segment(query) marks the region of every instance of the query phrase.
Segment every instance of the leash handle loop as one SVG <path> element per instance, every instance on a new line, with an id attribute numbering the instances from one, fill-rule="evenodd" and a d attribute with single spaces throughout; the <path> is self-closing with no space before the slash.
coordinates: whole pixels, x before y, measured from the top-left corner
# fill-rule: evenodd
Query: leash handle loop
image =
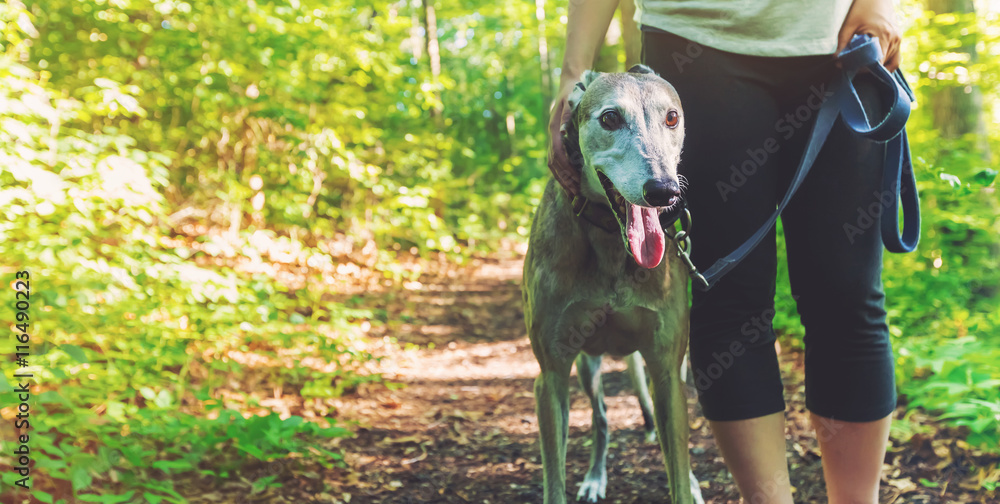
<path id="1" fill-rule="evenodd" d="M 908 252 L 914 250 L 919 241 L 920 227 L 919 203 L 905 129 L 914 95 L 900 72 L 889 73 L 881 64 L 882 54 L 877 38 L 860 34 L 854 36 L 845 50 L 838 55 L 842 70 L 835 78 L 831 86 L 833 95 L 822 104 L 801 159 L 786 193 L 774 212 L 761 227 L 733 252 L 715 262 L 695 286 L 706 292 L 724 275 L 738 265 L 760 242 L 771 230 L 779 217 L 811 169 L 837 118 L 841 117 L 848 128 L 867 139 L 887 144 L 883 169 L 882 191 L 891 195 L 889 203 L 883 209 L 880 226 L 883 243 L 890 252 Z M 854 77 L 863 69 L 871 73 L 888 92 L 890 107 L 888 113 L 873 124 L 865 111 L 853 82 Z M 899 232 L 898 219 L 900 198 L 903 211 L 903 232 Z"/>
<path id="2" fill-rule="evenodd" d="M 877 37 L 871 37 L 867 35 L 856 35 L 850 44 L 839 56 L 842 68 L 847 78 L 844 90 L 838 97 L 841 115 L 846 125 L 857 134 L 878 142 L 887 142 L 903 132 L 910 113 L 910 105 L 912 93 L 907 85 L 902 85 L 899 81 L 905 82 L 900 72 L 890 73 L 881 65 L 882 55 Z M 861 70 L 866 70 L 891 92 L 890 107 L 887 114 L 877 124 L 872 124 L 864 109 L 852 81 Z"/>

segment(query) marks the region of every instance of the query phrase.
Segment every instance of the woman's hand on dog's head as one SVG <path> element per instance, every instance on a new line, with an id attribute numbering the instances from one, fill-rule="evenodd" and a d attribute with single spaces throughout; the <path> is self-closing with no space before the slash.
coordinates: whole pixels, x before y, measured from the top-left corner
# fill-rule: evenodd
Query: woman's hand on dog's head
<path id="1" fill-rule="evenodd" d="M 558 94 L 554 100 L 550 110 L 549 133 L 549 143 L 548 166 L 556 180 L 567 192 L 571 198 L 579 194 L 580 188 L 580 173 L 572 166 L 563 142 L 563 137 L 566 127 L 572 116 L 572 110 L 568 103 L 568 98 L 576 83 L 580 79 L 563 77 Z"/>

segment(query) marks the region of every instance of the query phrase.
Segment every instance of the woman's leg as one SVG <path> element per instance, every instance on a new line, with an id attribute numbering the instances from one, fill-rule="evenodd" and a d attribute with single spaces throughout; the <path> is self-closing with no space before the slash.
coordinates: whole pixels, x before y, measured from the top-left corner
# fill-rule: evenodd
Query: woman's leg
<path id="1" fill-rule="evenodd" d="M 792 504 L 792 499 L 786 458 L 784 412 L 779 412 L 761 417 L 735 421 L 710 421 L 711 429 L 717 444 L 746 504 Z"/>
<path id="2" fill-rule="evenodd" d="M 694 263 L 703 269 L 741 244 L 773 212 L 779 188 L 779 170 L 774 161 L 780 137 L 779 108 L 768 86 L 793 70 L 777 68 L 769 58 L 745 57 L 710 49 L 669 34 L 645 32 L 643 48 L 644 62 L 675 86 L 680 97 L 686 126 L 685 143 L 679 170 L 690 182 L 686 198 L 692 213 L 692 246 Z M 783 390 L 771 325 L 776 267 L 775 235 L 773 231 L 756 249 L 709 292 L 695 291 L 691 319 L 691 364 L 704 415 L 711 423 L 713 434 L 747 504 L 791 503 L 785 454 Z"/>
<path id="3" fill-rule="evenodd" d="M 892 350 L 888 331 L 881 280 L 882 253 L 879 220 L 888 196 L 880 190 L 885 145 L 863 140 L 839 124 L 832 131 L 811 172 L 783 216 L 791 284 L 805 332 L 806 405 L 811 412 L 821 449 L 830 504 L 873 504 L 878 502 L 878 487 L 892 413 L 896 403 Z M 873 117 L 879 113 L 880 101 L 873 87 L 859 76 L 858 92 Z"/>
<path id="4" fill-rule="evenodd" d="M 871 422 L 849 422 L 833 420 L 812 413 L 812 422 L 816 430 L 822 454 L 822 462 L 829 503 L 834 504 L 864 504 L 877 503 L 879 483 L 891 421 L 891 416 Z"/>

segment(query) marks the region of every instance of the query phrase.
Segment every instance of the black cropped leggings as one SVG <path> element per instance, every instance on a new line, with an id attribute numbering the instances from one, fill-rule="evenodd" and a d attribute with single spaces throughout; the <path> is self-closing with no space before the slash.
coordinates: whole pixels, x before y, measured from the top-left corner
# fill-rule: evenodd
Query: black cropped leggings
<path id="1" fill-rule="evenodd" d="M 689 181 L 686 197 L 692 213 L 692 248 L 694 263 L 703 270 L 744 242 L 774 211 L 797 165 L 834 68 L 832 55 L 776 58 L 741 55 L 719 51 L 662 31 L 643 31 L 643 61 L 675 86 L 681 99 L 687 132 L 679 170 Z M 806 403 L 809 410 L 824 417 L 856 422 L 873 421 L 891 414 L 896 403 L 892 349 L 886 324 L 881 280 L 882 248 L 878 220 L 884 147 L 856 136 L 839 122 L 828 138 L 812 171 L 782 215 L 792 292 L 804 327 Z M 774 343 L 773 319 L 777 260 L 774 230 L 752 253 L 708 292 L 695 291 L 691 316 L 691 361 L 705 418 L 719 421 L 749 419 L 784 410 L 783 389 Z M 878 112 L 882 103 L 874 87 L 855 82 L 866 108 Z"/>

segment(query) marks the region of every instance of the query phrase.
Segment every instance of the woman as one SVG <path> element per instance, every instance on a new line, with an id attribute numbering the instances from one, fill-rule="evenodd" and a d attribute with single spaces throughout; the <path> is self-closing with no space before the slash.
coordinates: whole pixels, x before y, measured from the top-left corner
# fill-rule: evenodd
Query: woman
<path id="1" fill-rule="evenodd" d="M 686 196 L 694 221 L 692 238 L 695 263 L 703 269 L 739 246 L 774 211 L 801 156 L 815 113 L 836 67 L 834 55 L 857 33 L 878 36 L 887 69 L 898 67 L 900 34 L 891 0 L 744 0 L 638 0 L 637 20 L 643 29 L 643 62 L 673 84 L 680 95 L 687 133 L 680 171 L 690 181 Z M 881 468 L 896 400 L 892 353 L 886 324 L 881 279 L 882 243 L 878 232 L 845 232 L 879 196 L 883 147 L 853 135 L 839 123 L 830 135 L 810 175 L 782 215 L 792 289 L 804 327 L 807 405 L 817 432 L 830 504 L 877 503 Z M 792 503 L 785 449 L 783 392 L 771 325 L 776 271 L 775 231 L 709 292 L 695 291 L 691 316 L 691 358 L 703 411 L 745 503 Z M 560 91 L 552 107 L 550 169 L 568 192 L 576 191 L 575 178 L 558 133 L 570 116 L 565 98 L 594 58 L 619 1 L 615 0 L 571 0 Z M 879 109 L 879 97 L 862 83 L 856 83 L 866 108 Z"/>

